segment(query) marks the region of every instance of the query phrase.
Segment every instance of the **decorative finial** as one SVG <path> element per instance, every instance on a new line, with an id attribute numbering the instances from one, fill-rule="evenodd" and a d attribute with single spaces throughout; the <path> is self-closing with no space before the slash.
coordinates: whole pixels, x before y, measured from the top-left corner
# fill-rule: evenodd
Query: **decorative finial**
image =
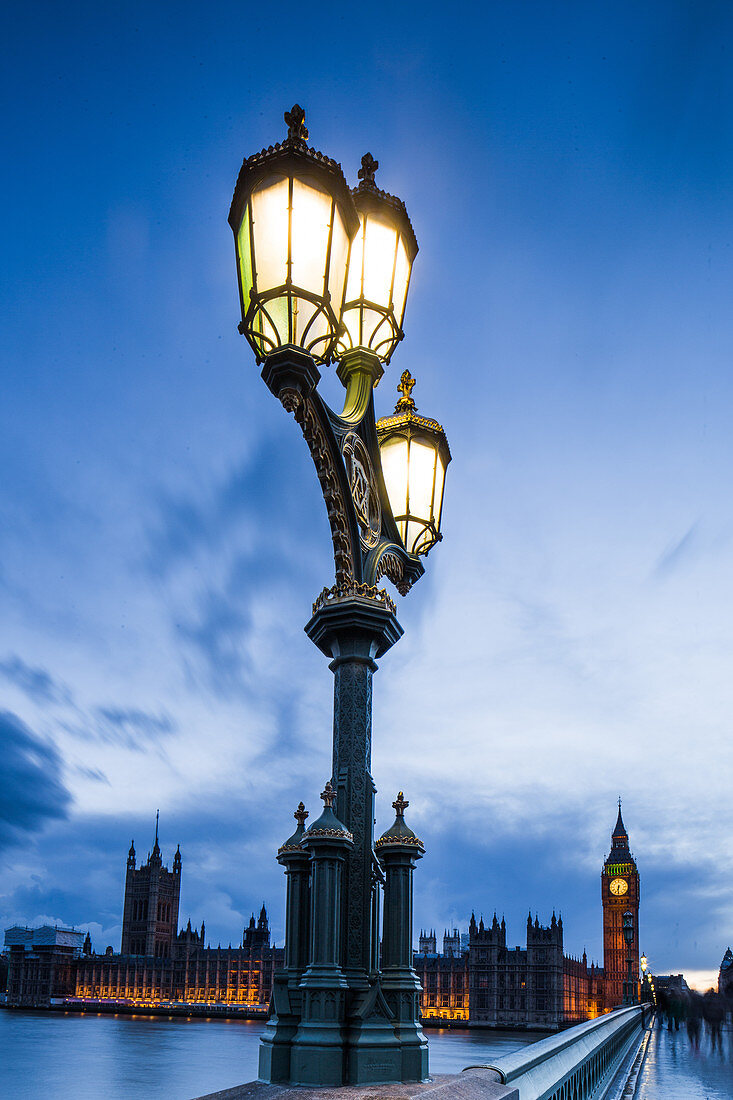
<path id="1" fill-rule="evenodd" d="M 398 413 L 414 410 L 416 406 L 411 394 L 415 384 L 415 380 L 411 375 L 409 371 L 405 369 L 401 376 L 400 383 L 397 388 L 402 395 L 396 405 L 395 412 Z"/>
<path id="2" fill-rule="evenodd" d="M 336 798 L 337 794 L 330 781 L 328 781 L 323 792 L 322 792 L 320 796 L 324 803 L 326 809 L 331 809 Z"/>
<path id="3" fill-rule="evenodd" d="M 400 791 L 395 802 L 391 803 L 396 812 L 397 817 L 403 818 L 405 809 L 409 806 L 409 801 L 405 800 L 403 792 Z"/>
<path id="4" fill-rule="evenodd" d="M 159 810 L 160 809 L 156 810 L 156 828 L 155 839 L 157 845 L 158 840 L 158 836 L 159 814 Z"/>
<path id="5" fill-rule="evenodd" d="M 360 187 L 365 188 L 369 187 L 372 188 L 376 187 L 374 178 L 376 170 L 379 168 L 379 162 L 372 157 L 371 153 L 366 153 L 361 160 L 362 167 L 358 173 L 358 178 L 362 181 Z"/>
<path id="6" fill-rule="evenodd" d="M 284 120 L 288 126 L 288 140 L 304 141 L 308 138 L 309 134 L 308 130 L 305 125 L 305 113 L 302 107 L 296 103 L 290 110 L 284 113 Z"/>
<path id="7" fill-rule="evenodd" d="M 618 800 L 618 806 L 620 812 L 621 808 L 622 800 L 620 794 Z"/>
<path id="8" fill-rule="evenodd" d="M 304 803 L 301 801 L 293 815 L 299 826 L 302 826 L 309 815 L 309 813 L 305 808 Z"/>

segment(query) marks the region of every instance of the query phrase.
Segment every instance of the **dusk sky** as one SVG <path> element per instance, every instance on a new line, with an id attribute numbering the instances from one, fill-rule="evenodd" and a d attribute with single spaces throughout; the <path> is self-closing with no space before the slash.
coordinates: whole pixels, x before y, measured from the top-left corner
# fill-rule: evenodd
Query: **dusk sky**
<path id="1" fill-rule="evenodd" d="M 443 423 L 453 452 L 445 493 L 444 540 L 428 557 L 426 575 L 397 608 L 405 634 L 375 675 L 374 764 L 380 833 L 391 821 L 398 788 L 411 800 L 407 818 L 428 849 L 415 875 L 416 930 L 505 914 L 511 945 L 523 943 L 527 913 L 563 912 L 566 952 L 601 959 L 600 875 L 620 796 L 641 879 L 641 944 L 655 973 L 716 971 L 733 934 L 732 672 L 733 138 L 733 7 L 728 3 L 529 2 L 253 5 L 212 3 L 12 4 L 3 21 L 5 147 L 0 420 L 0 926 L 57 922 L 90 929 L 95 948 L 119 947 L 125 860 L 131 837 L 143 858 L 152 845 L 158 806 L 164 860 L 183 851 L 181 922 L 205 920 L 211 942 L 238 943 L 251 911 L 266 901 L 277 943 L 283 943 L 284 880 L 274 852 L 293 829 L 292 811 L 301 797 L 313 812 L 330 769 L 332 673 L 302 630 L 317 592 L 334 581 L 329 529 L 317 479 L 299 429 L 262 383 L 239 321 L 229 202 L 242 158 L 285 137 L 283 111 L 302 103 L 313 146 L 340 161 L 352 185 L 366 150 L 379 159 L 378 185 L 404 198 L 420 244 L 405 319 L 406 335 L 375 395 L 379 415 L 392 411 L 401 370 L 415 374 L 418 411 Z M 335 405 L 341 387 L 328 367 L 322 384 Z"/>

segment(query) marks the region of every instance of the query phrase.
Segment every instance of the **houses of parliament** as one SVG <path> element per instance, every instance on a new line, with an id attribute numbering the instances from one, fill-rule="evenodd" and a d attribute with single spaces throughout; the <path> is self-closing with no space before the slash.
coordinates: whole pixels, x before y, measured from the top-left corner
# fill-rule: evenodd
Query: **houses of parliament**
<path id="1" fill-rule="evenodd" d="M 30 1007 L 58 1006 L 115 1010 L 174 1009 L 186 1014 L 264 1015 L 268 1008 L 274 971 L 283 965 L 283 949 L 271 945 L 267 913 L 264 904 L 256 921 L 253 913 L 237 947 L 206 947 L 205 927 L 178 929 L 182 858 L 178 847 L 170 869 L 163 863 L 156 820 L 155 843 L 145 862 L 138 865 L 133 841 L 128 854 L 125 879 L 121 951 L 95 955 L 88 934 L 52 928 L 6 930 L 6 944 L 9 948 L 8 1005 Z M 525 947 L 508 947 L 506 923 L 495 916 L 489 925 L 471 916 L 467 934 L 447 930 L 439 953 L 435 932 L 421 933 L 413 964 L 422 985 L 421 1010 L 425 1023 L 511 1028 L 533 1027 L 551 1030 L 587 1019 L 638 997 L 639 949 L 639 877 L 620 808 L 611 839 L 611 849 L 600 874 L 603 921 L 603 967 L 588 963 L 585 953 L 579 958 L 564 955 L 562 918 L 553 914 L 548 926 L 528 915 Z"/>
<path id="2" fill-rule="evenodd" d="M 422 985 L 421 1006 L 424 1021 L 466 1021 L 470 1024 L 501 1028 L 528 1027 L 552 1029 L 595 1017 L 619 1005 L 639 1000 L 639 876 L 619 804 L 618 817 L 611 836 L 611 848 L 601 871 L 601 897 L 603 920 L 603 967 L 589 964 L 584 951 L 581 958 L 564 955 L 563 921 L 553 913 L 549 924 L 545 926 L 528 914 L 525 947 L 508 947 L 505 919 L 485 925 L 472 914 L 467 937 L 454 930 L 445 932 L 442 953 L 438 953 L 435 932 L 421 934 L 414 964 Z"/>

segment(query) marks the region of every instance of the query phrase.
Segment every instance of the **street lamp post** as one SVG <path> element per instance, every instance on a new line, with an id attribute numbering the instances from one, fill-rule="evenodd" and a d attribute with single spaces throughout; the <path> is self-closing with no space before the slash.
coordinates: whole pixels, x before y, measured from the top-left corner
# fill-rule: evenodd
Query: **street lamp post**
<path id="1" fill-rule="evenodd" d="M 396 824 L 374 846 L 375 786 L 371 776 L 372 682 L 377 662 L 402 635 L 394 603 L 378 582 L 386 577 L 404 596 L 425 571 L 421 560 L 440 539 L 444 480 L 451 453 L 441 425 L 418 414 L 411 395 L 414 379 L 403 371 L 395 414 L 376 422 L 372 395 L 400 340 L 417 240 L 402 201 L 378 189 L 374 177 L 378 164 L 368 153 L 362 159 L 359 186 L 350 191 L 338 164 L 307 146 L 304 113 L 298 104 L 285 114 L 289 136 L 282 142 L 244 160 L 228 218 L 234 233 L 242 320 L 239 326 L 261 364 L 263 381 L 299 424 L 311 453 L 326 504 L 334 551 L 335 584 L 318 595 L 305 632 L 329 661 L 334 677 L 333 763 L 322 816 L 307 829 L 304 804 L 296 810 L 297 829 L 277 853 L 287 877 L 285 966 L 275 974 L 270 1016 L 260 1051 L 260 1080 L 317 1086 L 424 1080 L 428 1072 L 427 1043 L 419 1025 L 418 984 L 411 957 L 413 868 L 425 849 L 404 822 L 405 799 L 398 795 Z M 318 393 L 319 369 L 334 360 L 346 393 L 340 415 L 327 406 Z M 380 889 L 383 884 L 384 960 L 380 958 Z"/>

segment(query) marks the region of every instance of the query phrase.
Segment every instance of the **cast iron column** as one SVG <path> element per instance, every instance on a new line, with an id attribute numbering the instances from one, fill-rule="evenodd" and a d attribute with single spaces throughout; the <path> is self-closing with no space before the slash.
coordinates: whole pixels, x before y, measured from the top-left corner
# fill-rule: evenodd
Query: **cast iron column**
<path id="1" fill-rule="evenodd" d="M 377 667 L 375 659 L 382 656 L 401 636 L 403 630 L 384 599 L 345 594 L 328 599 L 316 612 L 305 628 L 308 635 L 323 653 L 333 659 L 330 665 L 334 679 L 333 783 L 337 792 L 337 814 L 354 837 L 354 845 L 347 861 L 344 896 L 344 937 L 342 964 L 349 986 L 355 990 L 368 988 L 374 957 L 372 946 L 372 879 L 374 802 L 375 788 L 371 772 L 372 676 Z"/>
<path id="2" fill-rule="evenodd" d="M 308 963 L 309 948 L 310 896 L 309 884 L 310 872 L 310 856 L 302 845 L 305 834 L 305 821 L 309 815 L 302 801 L 293 815 L 297 822 L 296 832 L 278 849 L 277 860 L 286 870 L 286 934 L 284 966 L 273 973 L 273 987 L 268 1022 L 261 1040 L 259 1056 L 259 1079 L 275 1082 L 287 1082 L 290 1078 L 290 1063 L 291 1045 L 300 1021 L 301 996 L 299 982 Z"/>
<path id="3" fill-rule="evenodd" d="M 400 1044 L 403 1080 L 418 1081 L 428 1077 L 428 1042 L 420 1026 L 419 1003 L 420 983 L 413 966 L 412 939 L 413 917 L 413 874 L 416 863 L 424 854 L 424 846 L 404 821 L 404 812 L 409 804 L 401 791 L 395 802 L 396 819 L 391 828 L 380 837 L 375 846 L 379 860 L 385 872 L 381 989 L 395 1019 L 395 1032 Z"/>
<path id="4" fill-rule="evenodd" d="M 306 832 L 301 844 L 311 855 L 311 891 L 309 961 L 300 983 L 302 996 L 300 1025 L 291 1046 L 290 1080 L 294 1085 L 342 1085 L 344 1072 L 343 1031 L 348 987 L 340 963 L 341 945 L 342 875 L 344 859 L 353 846 L 352 835 L 337 818 L 332 808 L 336 793 L 328 782 L 323 793 L 324 811 Z"/>

